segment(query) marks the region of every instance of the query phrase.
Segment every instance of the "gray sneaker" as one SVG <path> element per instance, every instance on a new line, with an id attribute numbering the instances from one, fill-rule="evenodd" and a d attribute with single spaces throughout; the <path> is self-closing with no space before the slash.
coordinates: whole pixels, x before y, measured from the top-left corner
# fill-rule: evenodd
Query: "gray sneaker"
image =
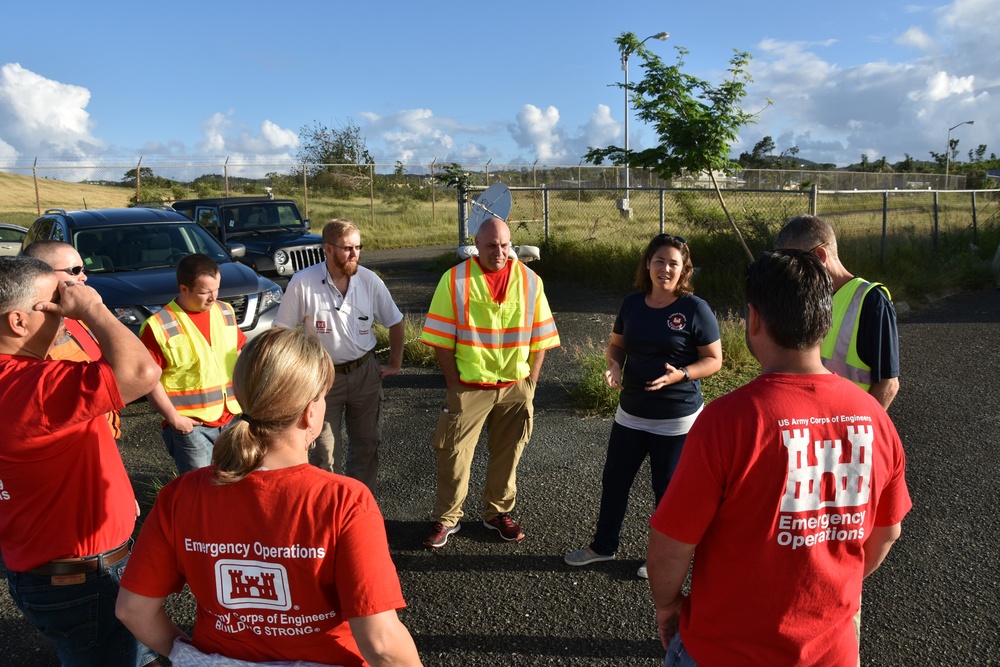
<path id="1" fill-rule="evenodd" d="M 615 555 L 603 555 L 595 552 L 588 546 L 587 546 L 568 553 L 564 557 L 564 562 L 572 566 L 583 566 L 595 562 L 614 560 Z"/>

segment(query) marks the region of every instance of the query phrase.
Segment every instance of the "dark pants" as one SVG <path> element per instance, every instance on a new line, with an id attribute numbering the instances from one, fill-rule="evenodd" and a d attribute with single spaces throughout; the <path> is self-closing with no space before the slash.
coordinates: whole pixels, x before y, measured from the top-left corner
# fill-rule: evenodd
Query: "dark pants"
<path id="1" fill-rule="evenodd" d="M 136 640 L 115 615 L 115 606 L 121 577 L 128 561 L 127 557 L 117 563 L 85 574 L 86 580 L 79 584 L 55 586 L 51 584 L 51 576 L 8 571 L 8 588 L 13 599 L 28 621 L 52 642 L 57 650 L 60 663 L 65 667 L 140 667 L 156 659 L 156 654 Z"/>
<path id="2" fill-rule="evenodd" d="M 603 555 L 614 555 L 618 549 L 621 529 L 627 509 L 630 491 L 636 475 L 648 454 L 650 462 L 651 480 L 655 503 L 658 504 L 666 490 L 678 462 L 686 435 L 662 436 L 613 423 L 609 440 L 607 455 L 603 473 L 600 511 L 595 536 L 590 545 L 594 552 Z"/>

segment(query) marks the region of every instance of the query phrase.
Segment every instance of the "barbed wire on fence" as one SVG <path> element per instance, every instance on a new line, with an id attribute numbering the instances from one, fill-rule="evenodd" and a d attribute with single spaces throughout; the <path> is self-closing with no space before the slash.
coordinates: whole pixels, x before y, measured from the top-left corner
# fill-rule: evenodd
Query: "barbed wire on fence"
<path id="1" fill-rule="evenodd" d="M 344 216 L 365 227 L 366 242 L 381 248 L 381 238 L 392 238 L 397 247 L 459 243 L 457 192 L 431 180 L 446 166 L 435 162 L 415 164 L 317 165 L 260 158 L 147 160 L 139 158 L 92 162 L 37 159 L 29 165 L 0 160 L 0 220 L 27 225 L 48 208 L 83 209 L 127 206 L 138 201 L 171 201 L 194 197 L 250 195 L 294 198 L 307 217 L 318 220 Z M 630 217 L 624 218 L 615 203 L 623 196 L 623 168 L 611 166 L 496 165 L 489 163 L 464 165 L 471 176 L 470 197 L 496 181 L 507 183 L 514 195 L 510 221 L 514 242 L 539 245 L 556 238 L 592 243 L 649 236 L 660 231 L 697 228 L 708 233 L 724 233 L 724 218 L 713 193 L 692 177 L 664 183 L 654 175 L 634 170 L 629 193 Z M 753 237 L 765 238 L 770 227 L 798 214 L 812 212 L 833 220 L 849 234 L 854 229 L 916 230 L 929 236 L 951 228 L 977 229 L 997 222 L 997 191 L 925 190 L 926 180 L 937 175 L 819 172 L 804 170 L 746 170 L 724 180 L 727 201 L 742 228 Z M 878 192 L 861 186 L 883 186 Z"/>

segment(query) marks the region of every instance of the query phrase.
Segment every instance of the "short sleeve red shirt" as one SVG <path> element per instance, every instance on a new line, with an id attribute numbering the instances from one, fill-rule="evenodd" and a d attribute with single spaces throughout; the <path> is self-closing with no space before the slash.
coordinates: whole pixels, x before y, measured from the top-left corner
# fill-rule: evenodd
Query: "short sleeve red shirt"
<path id="1" fill-rule="evenodd" d="M 864 544 L 873 527 L 899 524 L 912 505 L 904 479 L 905 458 L 900 439 L 889 417 L 875 399 L 846 380 L 833 375 L 800 375 L 771 373 L 707 405 L 687 436 L 677 469 L 649 525 L 681 543 L 696 544 L 690 597 L 683 604 L 679 629 L 686 649 L 698 664 L 782 664 L 853 667 L 857 660 L 857 644 L 852 619 L 858 608 L 864 568 Z"/>
<path id="2" fill-rule="evenodd" d="M 363 662 L 346 620 L 405 607 L 395 568 L 390 558 L 382 516 L 369 490 L 360 482 L 304 464 L 290 468 L 256 471 L 237 483 L 220 485 L 214 482 L 214 467 L 198 469 L 181 476 L 162 489 L 138 539 L 121 586 L 143 596 L 158 598 L 180 590 L 187 582 L 198 602 L 192 642 L 198 650 L 248 661 L 301 660 L 360 667 Z"/>
<path id="3" fill-rule="evenodd" d="M 95 555 L 123 544 L 131 535 L 135 521 L 135 497 L 105 414 L 124 407 L 110 364 L 103 359 L 89 363 L 58 360 L 41 360 L 15 355 L 0 355 L 0 412 L 5 415 L 4 429 L 0 430 L 0 546 L 6 566 L 13 571 L 25 571 L 55 559 Z"/>

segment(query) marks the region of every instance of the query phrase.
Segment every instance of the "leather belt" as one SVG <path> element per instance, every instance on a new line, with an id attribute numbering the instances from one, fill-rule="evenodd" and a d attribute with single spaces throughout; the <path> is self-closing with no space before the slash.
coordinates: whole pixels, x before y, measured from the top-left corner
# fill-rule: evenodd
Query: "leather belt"
<path id="1" fill-rule="evenodd" d="M 103 566 L 107 567 L 115 564 L 127 557 L 130 552 L 131 544 L 131 539 L 118 547 L 100 554 L 75 560 L 56 560 L 27 571 L 28 574 L 50 576 L 60 576 L 82 574 L 98 570 L 99 564 L 103 556 Z"/>
<path id="2" fill-rule="evenodd" d="M 336 374 L 347 374 L 356 369 L 370 358 L 373 353 L 371 349 L 361 357 L 355 360 L 342 365 L 336 365 L 334 366 Z"/>

